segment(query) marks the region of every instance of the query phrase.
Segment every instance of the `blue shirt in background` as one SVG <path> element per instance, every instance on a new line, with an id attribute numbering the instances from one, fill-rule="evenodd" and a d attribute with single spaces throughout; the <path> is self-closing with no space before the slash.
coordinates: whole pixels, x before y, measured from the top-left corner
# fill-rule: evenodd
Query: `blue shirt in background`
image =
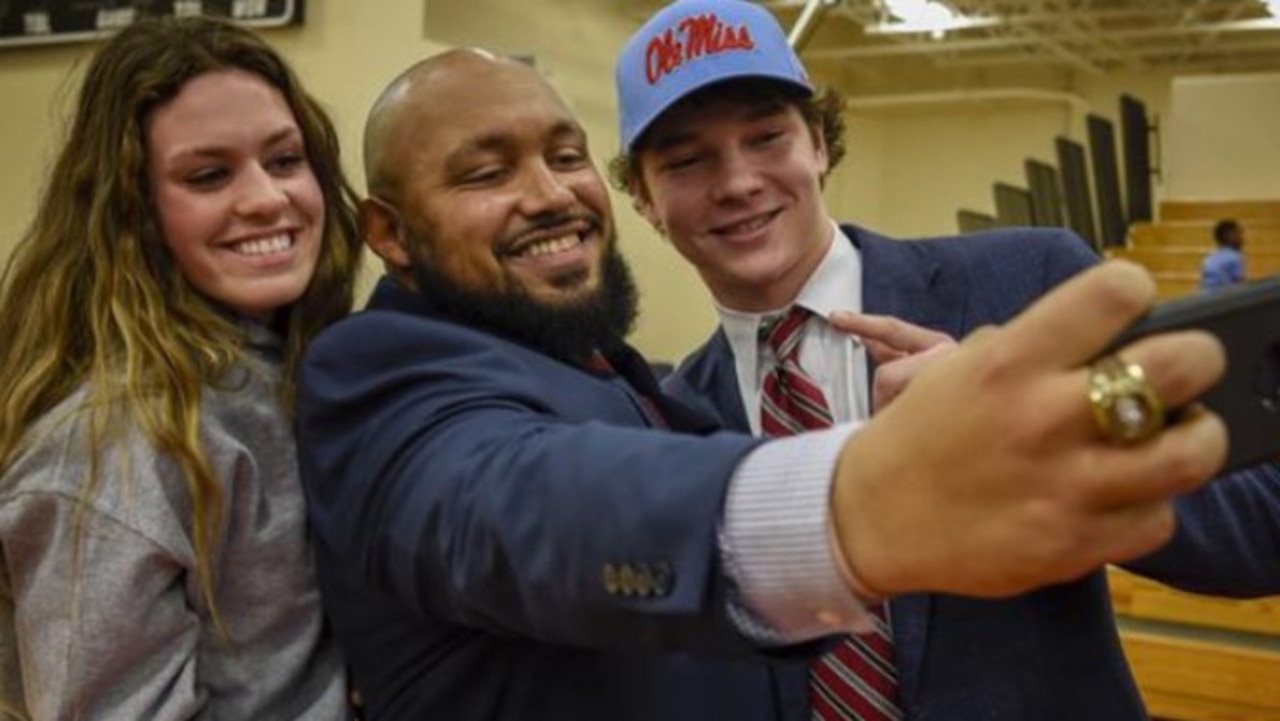
<path id="1" fill-rule="evenodd" d="M 1245 267 L 1242 253 L 1237 249 L 1223 246 L 1219 248 L 1207 256 L 1202 265 L 1200 291 L 1209 291 L 1243 282 L 1245 275 Z"/>

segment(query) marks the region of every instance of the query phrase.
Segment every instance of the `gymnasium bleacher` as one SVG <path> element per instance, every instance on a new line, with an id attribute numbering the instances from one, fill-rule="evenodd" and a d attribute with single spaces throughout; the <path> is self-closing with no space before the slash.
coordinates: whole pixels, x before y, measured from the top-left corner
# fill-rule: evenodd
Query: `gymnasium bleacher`
<path id="1" fill-rule="evenodd" d="M 1160 221 L 1130 224 L 1126 246 L 1106 249 L 1106 256 L 1130 259 L 1148 268 L 1156 277 L 1161 296 L 1166 298 L 1193 292 L 1197 289 L 1201 260 L 1213 248 L 1212 227 L 1220 219 L 1235 218 L 1244 229 L 1245 245 L 1243 249 L 1250 278 L 1259 278 L 1280 273 L 1280 200 L 1258 200 L 1254 201 L 1169 201 L 1161 204 Z"/>
<path id="2" fill-rule="evenodd" d="M 1280 598 L 1238 601 L 1186 594 L 1117 570 L 1111 570 L 1111 591 L 1125 650 L 1153 718 L 1186 721 L 1280 721 Z M 1201 260 L 1213 248 L 1212 227 L 1221 218 L 1235 218 L 1244 227 L 1248 276 L 1256 278 L 1280 272 L 1280 200 L 1249 201 L 1167 201 L 1161 204 L 1160 221 L 1130 225 L 1125 246 L 1107 249 L 1107 256 L 1128 258 L 1149 268 L 1156 278 L 1161 297 L 1166 298 L 1196 292 Z"/>
<path id="3" fill-rule="evenodd" d="M 1140 104 L 1130 98 L 1121 107 L 1128 115 L 1122 149 L 1115 149 L 1109 119 L 1092 116 L 1089 159 L 1094 173 L 1085 170 L 1083 144 L 1067 138 L 1057 138 L 1060 168 L 1028 157 L 1026 188 L 1006 182 L 992 183 L 994 215 L 968 209 L 956 212 L 961 232 L 991 227 L 1029 225 L 1070 227 L 1104 257 L 1132 259 L 1152 272 L 1162 300 L 1198 291 L 1201 262 L 1214 249 L 1213 226 L 1221 219 L 1235 219 L 1243 227 L 1247 277 L 1254 279 L 1280 273 L 1280 199 L 1220 201 L 1164 200 L 1153 214 L 1149 184 L 1118 182 L 1116 170 L 1155 175 L 1147 155 L 1135 146 L 1146 141 Z M 1153 720 L 1162 721 L 1280 721 L 1280 597 L 1241 601 L 1184 593 L 1115 568 L 1109 570 L 1112 600 L 1125 651 Z M 1275 553 L 1277 549 L 1259 549 L 1259 553 Z M 1137 192 L 1149 197 L 1130 198 Z"/>
<path id="4" fill-rule="evenodd" d="M 1280 598 L 1239 601 L 1183 593 L 1113 568 L 1110 572 L 1111 594 L 1125 651 L 1152 718 L 1182 721 L 1280 721 Z"/>

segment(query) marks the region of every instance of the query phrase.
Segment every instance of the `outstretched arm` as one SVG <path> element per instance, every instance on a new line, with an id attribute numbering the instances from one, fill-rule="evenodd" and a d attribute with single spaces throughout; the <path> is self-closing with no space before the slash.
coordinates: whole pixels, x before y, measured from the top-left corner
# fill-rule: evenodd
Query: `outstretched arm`
<path id="1" fill-rule="evenodd" d="M 975 332 L 946 357 L 922 370 L 897 400 L 848 441 L 838 467 L 831 500 L 833 522 L 840 548 L 866 587 L 886 595 L 929 590 L 980 596 L 1012 595 L 1041 585 L 1074 579 L 1106 563 L 1130 559 L 1164 544 L 1175 530 L 1171 498 L 1200 486 L 1222 463 L 1227 443 L 1221 420 L 1206 412 L 1192 414 L 1148 441 L 1126 446 L 1108 441 L 1094 423 L 1086 396 L 1090 362 L 1122 328 L 1149 308 L 1155 299 L 1154 282 L 1133 264 L 1112 261 L 1065 283 L 1004 326 Z M 1216 381 L 1225 367 L 1222 348 L 1208 333 L 1181 333 L 1147 338 L 1121 350 L 1127 360 L 1142 365 L 1155 392 L 1171 407 L 1187 403 Z"/>

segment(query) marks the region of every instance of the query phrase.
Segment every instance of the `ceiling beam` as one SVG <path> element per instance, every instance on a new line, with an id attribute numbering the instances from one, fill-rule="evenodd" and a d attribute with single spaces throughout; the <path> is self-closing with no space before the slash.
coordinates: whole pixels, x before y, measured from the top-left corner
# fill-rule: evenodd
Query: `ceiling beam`
<path id="1" fill-rule="evenodd" d="M 838 4 L 840 0 L 804 0 L 804 5 L 800 15 L 788 33 L 788 43 L 797 50 L 803 48 L 811 37 L 814 30 L 831 7 Z"/>
<path id="2" fill-rule="evenodd" d="M 1109 52 L 1102 66 L 1140 62 L 1152 67 L 1169 66 L 1195 66 L 1199 67 L 1228 64 L 1234 67 L 1251 64 L 1250 60 L 1241 56 L 1274 53 L 1280 56 L 1280 38 L 1269 40 L 1229 44 L 1216 48 L 1203 49 L 1182 61 L 1184 48 L 1166 45 L 1142 49 L 1130 49 Z M 950 59 L 946 65 L 956 68 L 976 68 L 1015 65 L 1062 65 L 1061 59 L 1043 53 L 1009 52 L 979 56 L 972 55 Z M 1280 69 L 1280 61 L 1274 66 Z"/>
<path id="3" fill-rule="evenodd" d="M 960 90 L 884 94 L 880 95 L 848 96 L 844 99 L 845 108 L 854 111 L 864 111 L 944 104 L 970 104 L 986 102 L 1032 102 L 1067 105 L 1081 112 L 1088 112 L 1092 106 L 1087 99 L 1075 93 L 1037 88 L 1009 87 L 1005 88 L 979 88 Z"/>
<path id="4" fill-rule="evenodd" d="M 805 57 L 815 59 L 834 59 L 875 57 L 899 55 L 925 55 L 952 52 L 969 52 L 998 49 L 1007 49 L 1017 47 L 1034 45 L 1034 41 L 1027 38 L 988 38 L 984 39 L 894 42 L 842 47 L 814 48 L 804 52 Z"/>
<path id="5" fill-rule="evenodd" d="M 926 55 L 948 53 L 967 53 L 994 50 L 1033 47 L 1043 44 L 1060 57 L 1064 53 L 1078 57 L 1078 53 L 1068 50 L 1063 45 L 1056 49 L 1049 46 L 1056 41 L 1046 35 L 1022 35 L 1016 36 L 934 40 L 930 38 L 835 47 L 814 48 L 807 51 L 806 56 L 815 59 L 861 58 L 902 55 Z M 1102 30 L 1098 33 L 1113 39 L 1129 40 L 1215 33 L 1280 31 L 1280 18 L 1258 18 L 1184 27 L 1158 27 Z"/>

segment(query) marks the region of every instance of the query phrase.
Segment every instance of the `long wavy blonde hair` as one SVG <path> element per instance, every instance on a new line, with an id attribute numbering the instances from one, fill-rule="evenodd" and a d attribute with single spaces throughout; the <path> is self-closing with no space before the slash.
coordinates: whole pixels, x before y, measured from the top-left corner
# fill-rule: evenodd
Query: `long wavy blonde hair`
<path id="1" fill-rule="evenodd" d="M 308 158 L 325 199 L 325 232 L 315 273 L 301 299 L 278 313 L 277 326 L 285 338 L 285 377 L 281 402 L 292 409 L 296 370 L 303 348 L 320 330 L 350 310 L 360 255 L 352 190 L 341 173 L 337 135 L 325 112 L 303 89 L 283 59 L 250 31 L 209 18 L 144 19 L 120 31 L 97 50 L 86 70 L 67 137 L 49 177 L 33 221 L 5 266 L 0 302 L 0 474 L 15 461 L 33 424 L 76 390 L 85 387 L 92 456 L 81 500 L 89 499 L 103 478 L 97 458 L 126 420 L 143 432 L 158 452 L 171 456 L 183 470 L 190 497 L 199 582 L 217 622 L 212 563 L 214 536 L 225 515 L 225 499 L 200 440 L 201 386 L 219 381 L 244 350 L 244 332 L 227 312 L 199 293 L 181 274 L 160 233 L 147 174 L 145 127 L 151 110 L 175 97 L 188 81 L 205 73 L 235 69 L 256 74 L 282 93 L 302 132 Z"/>

